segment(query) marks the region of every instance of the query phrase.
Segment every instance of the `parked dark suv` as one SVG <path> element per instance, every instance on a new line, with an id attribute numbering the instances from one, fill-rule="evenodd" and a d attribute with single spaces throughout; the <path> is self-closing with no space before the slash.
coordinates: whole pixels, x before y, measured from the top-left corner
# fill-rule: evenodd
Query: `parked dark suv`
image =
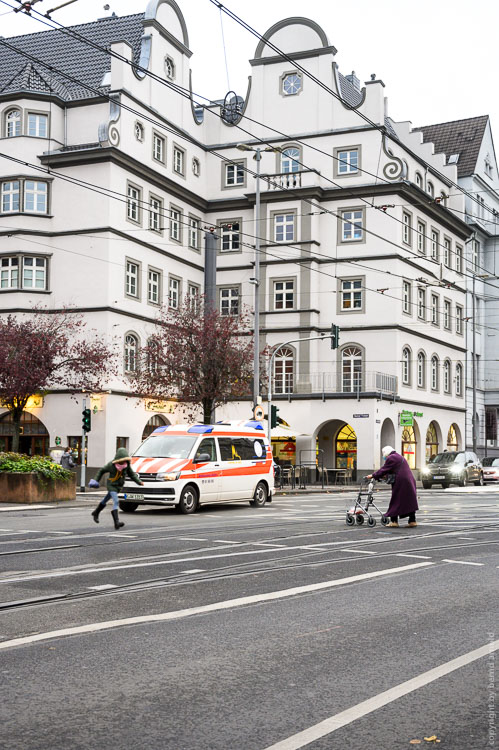
<path id="1" fill-rule="evenodd" d="M 442 488 L 446 488 L 453 484 L 464 487 L 467 482 L 472 482 L 478 486 L 483 486 L 483 472 L 482 465 L 476 454 L 470 451 L 447 451 L 433 456 L 428 463 L 422 470 L 422 483 L 424 488 L 431 488 L 434 483 L 441 484 Z"/>

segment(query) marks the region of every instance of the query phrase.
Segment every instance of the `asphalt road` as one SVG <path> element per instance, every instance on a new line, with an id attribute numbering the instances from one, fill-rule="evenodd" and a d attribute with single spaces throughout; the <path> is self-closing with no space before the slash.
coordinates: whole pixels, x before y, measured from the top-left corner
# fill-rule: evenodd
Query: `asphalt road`
<path id="1" fill-rule="evenodd" d="M 278 497 L 262 510 L 243 505 L 208 506 L 195 516 L 181 516 L 170 510 L 143 509 L 122 517 L 127 526 L 115 533 L 108 510 L 97 527 L 89 516 L 93 504 L 83 500 L 75 507 L 7 509 L 0 506 L 0 746 L 1 750 L 278 750 L 308 749 L 396 750 L 417 745 L 453 750 L 482 750 L 499 747 L 496 731 L 497 702 L 499 491 L 495 487 L 420 491 L 419 527 L 345 526 L 345 510 L 351 505 L 354 493 Z M 377 498 L 386 509 L 388 493 L 380 492 Z"/>

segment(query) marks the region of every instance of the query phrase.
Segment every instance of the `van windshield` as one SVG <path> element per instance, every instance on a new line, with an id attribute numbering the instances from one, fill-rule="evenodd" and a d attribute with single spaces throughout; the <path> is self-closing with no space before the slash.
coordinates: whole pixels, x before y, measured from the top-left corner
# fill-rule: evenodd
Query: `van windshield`
<path id="1" fill-rule="evenodd" d="M 197 436 L 160 435 L 156 436 L 151 436 L 143 442 L 133 455 L 137 457 L 168 458 L 184 459 L 188 458 L 197 439 Z"/>

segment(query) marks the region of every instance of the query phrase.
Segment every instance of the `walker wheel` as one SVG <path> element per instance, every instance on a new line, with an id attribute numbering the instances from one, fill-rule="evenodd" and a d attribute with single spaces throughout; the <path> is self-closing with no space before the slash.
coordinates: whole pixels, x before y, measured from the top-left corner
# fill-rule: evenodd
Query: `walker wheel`
<path id="1" fill-rule="evenodd" d="M 347 512 L 346 517 L 346 524 L 349 526 L 353 526 L 355 523 L 355 517 L 351 514 Z"/>
<path id="2" fill-rule="evenodd" d="M 369 517 L 367 523 L 369 527 L 373 527 L 376 526 L 376 519 L 373 517 Z"/>
<path id="3" fill-rule="evenodd" d="M 382 516 L 381 519 L 381 523 L 383 526 L 387 526 L 389 523 L 389 519 L 384 516 Z"/>
<path id="4" fill-rule="evenodd" d="M 356 522 L 359 526 L 364 524 L 364 516 L 361 514 L 357 514 L 356 517 Z"/>

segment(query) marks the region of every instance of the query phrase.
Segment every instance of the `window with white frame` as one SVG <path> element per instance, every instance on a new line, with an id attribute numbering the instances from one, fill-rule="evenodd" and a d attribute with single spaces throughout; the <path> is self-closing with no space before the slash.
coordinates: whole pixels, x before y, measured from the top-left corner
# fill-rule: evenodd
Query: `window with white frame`
<path id="1" fill-rule="evenodd" d="M 135 223 L 140 223 L 140 215 L 141 193 L 140 189 L 128 183 L 127 190 L 127 219 Z"/>
<path id="2" fill-rule="evenodd" d="M 289 280 L 278 280 L 274 281 L 274 310 L 281 310 L 294 309 L 295 305 L 295 281 L 291 279 Z"/>
<path id="3" fill-rule="evenodd" d="M 352 149 L 350 150 L 342 150 L 337 152 L 337 171 L 338 175 L 345 175 L 357 173 L 359 169 L 359 149 Z"/>
<path id="4" fill-rule="evenodd" d="M 415 174 L 415 178 L 416 184 L 419 188 L 423 188 L 423 180 L 422 176 L 420 172 L 416 172 Z"/>
<path id="5" fill-rule="evenodd" d="M 456 366 L 455 381 L 455 392 L 457 396 L 462 396 L 462 388 L 463 376 L 462 378 L 463 370 L 462 366 L 459 362 Z"/>
<path id="6" fill-rule="evenodd" d="M 274 375 L 273 392 L 277 394 L 293 393 L 294 381 L 294 351 L 289 347 L 283 347 L 276 355 L 274 359 Z"/>
<path id="7" fill-rule="evenodd" d="M 32 289 L 45 290 L 46 288 L 47 276 L 47 262 L 46 258 L 28 257 L 24 256 L 23 259 L 23 279 L 22 283 L 23 289 Z"/>
<path id="8" fill-rule="evenodd" d="M 28 113 L 27 124 L 28 136 L 46 138 L 48 133 L 48 114 Z"/>
<path id="9" fill-rule="evenodd" d="M 199 302 L 200 292 L 199 286 L 195 285 L 196 284 L 188 283 L 188 289 L 187 293 L 189 304 L 192 310 L 197 311 L 199 306 Z"/>
<path id="10" fill-rule="evenodd" d="M 17 289 L 19 285 L 19 272 L 20 260 L 19 256 L 14 256 L 10 257 L 2 257 L 0 261 L 0 289 Z"/>
<path id="11" fill-rule="evenodd" d="M 463 332 L 463 307 L 456 305 L 456 333 L 458 334 L 462 334 Z"/>
<path id="12" fill-rule="evenodd" d="M 411 352 L 409 348 L 405 347 L 402 352 L 402 382 L 406 385 L 410 385 L 411 363 Z"/>
<path id="13" fill-rule="evenodd" d="M 432 294 L 431 297 L 431 323 L 435 325 L 439 325 L 439 296 Z"/>
<path id="14" fill-rule="evenodd" d="M 407 314 L 411 314 L 411 283 L 403 280 L 403 312 Z"/>
<path id="15" fill-rule="evenodd" d="M 425 388 L 426 364 L 426 358 L 424 352 L 419 352 L 417 358 L 417 384 L 419 388 Z"/>
<path id="16" fill-rule="evenodd" d="M 25 256 L 20 255 L 14 256 L 0 257 L 0 289 L 25 289 L 43 291 L 47 291 L 47 282 L 48 278 L 47 273 L 48 261 L 47 257 Z"/>
<path id="17" fill-rule="evenodd" d="M 457 273 L 462 274 L 463 268 L 463 246 L 456 245 L 455 256 L 455 269 Z"/>
<path id="18" fill-rule="evenodd" d="M 138 298 L 139 296 L 139 264 L 131 261 L 127 260 L 126 265 L 125 292 L 127 296 Z"/>
<path id="19" fill-rule="evenodd" d="M 224 181 L 225 187 L 231 187 L 245 184 L 245 174 L 244 161 L 238 162 L 226 163 L 224 166 L 224 173 L 225 177 Z"/>
<path id="20" fill-rule="evenodd" d="M 133 334 L 128 334 L 125 336 L 124 349 L 124 368 L 125 372 L 136 372 L 138 365 L 138 358 L 139 344 L 138 337 Z"/>
<path id="21" fill-rule="evenodd" d="M 434 260 L 438 260 L 439 256 L 439 237 L 438 232 L 432 230 L 431 235 L 431 258 Z"/>
<path id="22" fill-rule="evenodd" d="M 148 302 L 152 304 L 158 305 L 160 302 L 161 274 L 161 272 L 157 270 L 153 269 L 148 269 Z"/>
<path id="23" fill-rule="evenodd" d="M 449 360 L 445 360 L 443 368 L 443 389 L 445 393 L 450 393 L 451 375 L 451 364 Z"/>
<path id="24" fill-rule="evenodd" d="M 235 286 L 236 287 L 225 287 L 220 289 L 220 314 L 224 316 L 235 316 L 239 315 L 239 287 Z"/>
<path id="25" fill-rule="evenodd" d="M 1 187 L 2 209 L 2 213 L 20 212 L 20 206 L 21 184 L 19 180 L 12 180 L 14 181 L 2 182 Z"/>
<path id="26" fill-rule="evenodd" d="M 21 135 L 21 111 L 18 109 L 10 109 L 5 115 L 5 122 L 4 127 L 5 135 L 7 138 Z"/>
<path id="27" fill-rule="evenodd" d="M 419 319 L 424 320 L 426 319 L 426 290 L 422 287 L 418 287 L 418 295 L 417 314 Z"/>
<path id="28" fill-rule="evenodd" d="M 281 173 L 292 173 L 300 171 L 300 151 L 299 147 L 291 146 L 283 149 L 281 153 Z"/>
<path id="29" fill-rule="evenodd" d="M 417 222 L 417 246 L 418 252 L 425 256 L 426 253 L 426 225 L 422 222 Z"/>
<path id="30" fill-rule="evenodd" d="M 47 214 L 47 199 L 48 187 L 46 182 L 31 180 L 25 180 L 24 185 L 24 212 Z"/>
<path id="31" fill-rule="evenodd" d="M 341 357 L 342 365 L 342 392 L 359 392 L 362 388 L 362 352 L 360 348 L 356 346 L 350 346 L 343 349 Z"/>
<path id="32" fill-rule="evenodd" d="M 435 354 L 431 359 L 431 386 L 432 390 L 438 390 L 439 386 L 439 359 Z"/>
<path id="33" fill-rule="evenodd" d="M 180 175 L 184 175 L 185 151 L 178 146 L 174 146 L 173 151 L 173 168 L 174 172 Z"/>
<path id="34" fill-rule="evenodd" d="M 293 213 L 274 214 L 274 242 L 291 242 L 295 240 L 295 214 Z"/>
<path id="35" fill-rule="evenodd" d="M 433 183 L 428 181 L 427 184 L 427 190 L 428 194 L 432 197 L 434 197 L 434 188 Z"/>
<path id="36" fill-rule="evenodd" d="M 230 223 L 224 223 L 220 225 L 221 237 L 221 244 L 220 246 L 221 252 L 232 252 L 240 250 L 240 221 L 235 221 Z"/>
<path id="37" fill-rule="evenodd" d="M 170 238 L 176 241 L 181 242 L 181 227 L 182 215 L 180 210 L 171 206 L 170 211 Z"/>
<path id="38" fill-rule="evenodd" d="M 162 136 L 156 133 L 153 133 L 153 157 L 155 160 L 164 164 L 165 163 L 166 143 L 166 139 Z"/>
<path id="39" fill-rule="evenodd" d="M 443 324 L 445 329 L 450 330 L 451 326 L 451 302 L 448 300 L 444 300 L 444 309 Z"/>
<path id="40" fill-rule="evenodd" d="M 302 89 L 302 78 L 301 74 L 297 72 L 293 72 L 284 75 L 282 79 L 282 94 L 286 96 L 290 96 L 298 94 Z"/>
<path id="41" fill-rule="evenodd" d="M 358 210 L 351 210 L 341 211 L 341 226 L 342 224 L 341 238 L 341 242 L 358 241 L 363 239 L 363 209 Z"/>
<path id="42" fill-rule="evenodd" d="M 412 239 L 412 228 L 411 224 L 412 220 L 411 215 L 406 212 L 403 212 L 403 242 L 406 244 L 411 245 Z"/>
<path id="43" fill-rule="evenodd" d="M 341 280 L 341 311 L 350 310 L 362 310 L 363 302 L 362 279 L 350 279 L 346 280 Z"/>
<path id="44" fill-rule="evenodd" d="M 447 268 L 451 268 L 451 240 L 447 238 L 444 238 L 444 264 Z"/>
<path id="45" fill-rule="evenodd" d="M 188 221 L 188 243 L 190 248 L 197 250 L 199 249 L 199 234 L 200 224 L 199 220 L 193 217 L 189 216 Z"/>
<path id="46" fill-rule="evenodd" d="M 180 302 L 180 280 L 174 277 L 170 276 L 169 281 L 169 307 L 173 309 L 178 309 Z"/>
<path id="47" fill-rule="evenodd" d="M 6 181 L 1 183 L 1 213 L 22 213 L 48 214 L 48 183 L 44 181 L 34 180 L 24 178 L 22 179 L 12 180 Z"/>
<path id="48" fill-rule="evenodd" d="M 149 229 L 153 231 L 161 232 L 163 227 L 162 217 L 163 213 L 163 201 L 155 196 L 150 196 L 149 215 Z"/>
<path id="49" fill-rule="evenodd" d="M 471 242 L 471 270 L 477 273 L 479 265 L 480 247 L 480 242 L 475 240 Z"/>

